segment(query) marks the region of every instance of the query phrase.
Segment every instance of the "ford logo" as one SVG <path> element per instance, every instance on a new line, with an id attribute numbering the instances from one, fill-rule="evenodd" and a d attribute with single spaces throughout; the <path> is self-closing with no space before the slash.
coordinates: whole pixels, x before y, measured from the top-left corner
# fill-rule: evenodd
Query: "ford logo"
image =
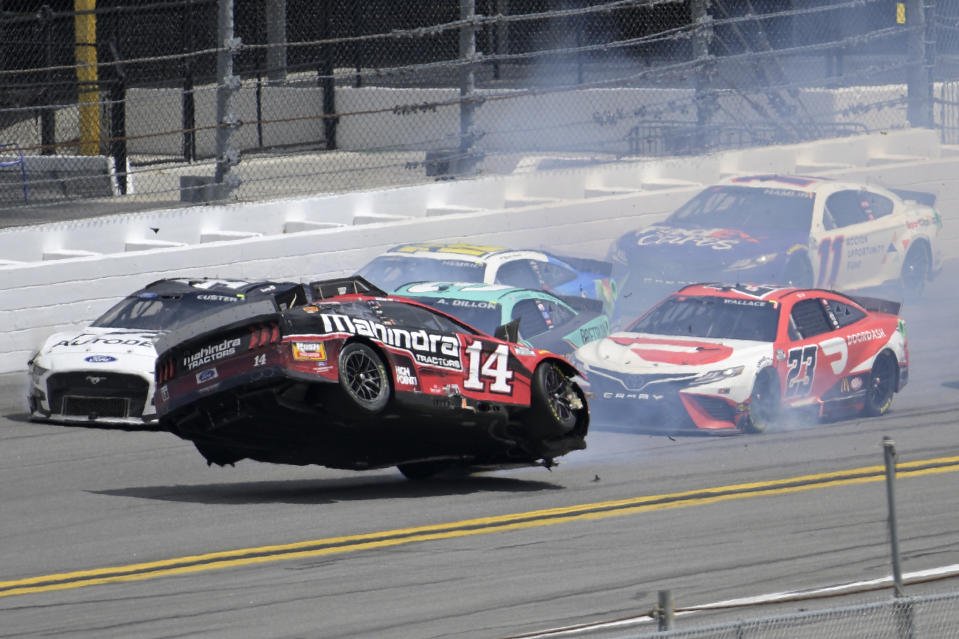
<path id="1" fill-rule="evenodd" d="M 85 362 L 96 363 L 104 363 L 116 361 L 117 358 L 107 355 L 92 355 L 85 358 Z"/>
<path id="2" fill-rule="evenodd" d="M 218 375 L 217 370 L 214 366 L 214 368 L 206 369 L 202 371 L 196 375 L 196 380 L 198 384 L 204 383 L 216 378 Z"/>

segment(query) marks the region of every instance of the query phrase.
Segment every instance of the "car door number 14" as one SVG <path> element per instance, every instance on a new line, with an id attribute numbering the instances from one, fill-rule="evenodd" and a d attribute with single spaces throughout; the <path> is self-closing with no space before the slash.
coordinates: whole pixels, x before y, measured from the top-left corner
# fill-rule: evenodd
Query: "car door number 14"
<path id="1" fill-rule="evenodd" d="M 510 382 L 514 374 L 508 367 L 508 361 L 509 349 L 507 344 L 500 344 L 484 360 L 482 351 L 483 343 L 475 340 L 465 351 L 468 360 L 467 365 L 468 376 L 464 382 L 464 388 L 479 391 L 485 391 L 487 382 L 489 382 L 489 392 L 510 394 L 513 390 Z"/>

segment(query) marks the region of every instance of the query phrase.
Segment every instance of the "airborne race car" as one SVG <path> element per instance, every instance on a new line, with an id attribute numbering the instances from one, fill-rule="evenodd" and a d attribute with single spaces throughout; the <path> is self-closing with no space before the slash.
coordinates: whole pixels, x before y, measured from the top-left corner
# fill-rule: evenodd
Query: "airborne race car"
<path id="1" fill-rule="evenodd" d="M 729 178 L 698 193 L 663 221 L 622 235 L 611 248 L 613 275 L 621 288 L 612 321 L 615 329 L 632 320 L 665 295 L 685 284 L 705 281 L 774 283 L 791 286 L 863 291 L 882 289 L 882 297 L 920 294 L 926 282 L 942 268 L 939 238 L 942 226 L 932 193 L 885 189 L 878 186 L 803 176 L 755 175 Z"/>
<path id="2" fill-rule="evenodd" d="M 58 333 L 50 336 L 28 363 L 29 387 L 27 400 L 31 420 L 50 421 L 74 424 L 105 425 L 133 428 L 149 428 L 155 425 L 154 391 L 155 339 L 161 332 L 196 320 L 219 309 L 246 302 L 268 300 L 279 310 L 308 301 L 305 286 L 299 283 L 192 278 L 155 281 L 127 296 L 82 330 Z"/>
<path id="3" fill-rule="evenodd" d="M 578 372 L 561 357 L 483 333 L 447 315 L 412 300 L 390 297 L 359 277 L 313 283 L 314 305 L 279 313 L 252 305 L 218 314 L 199 332 L 186 328 L 159 338 L 157 368 L 157 407 L 162 427 L 193 443 L 209 463 L 230 464 L 245 458 L 274 463 L 311 464 L 357 470 L 396 466 L 409 478 L 427 477 L 455 464 L 472 467 L 553 464 L 556 457 L 584 447 L 589 418 L 585 395 L 572 379 Z"/>
<path id="4" fill-rule="evenodd" d="M 826 290 L 737 285 L 703 284 L 688 286 L 661 301 L 625 330 L 579 348 L 571 359 L 584 374 L 595 397 L 591 404 L 594 421 L 651 432 L 761 432 L 777 422 L 783 409 L 810 409 L 816 416 L 881 415 L 889 409 L 895 392 L 901 390 L 908 380 L 908 355 L 904 323 L 898 316 L 899 303 L 848 296 Z"/>

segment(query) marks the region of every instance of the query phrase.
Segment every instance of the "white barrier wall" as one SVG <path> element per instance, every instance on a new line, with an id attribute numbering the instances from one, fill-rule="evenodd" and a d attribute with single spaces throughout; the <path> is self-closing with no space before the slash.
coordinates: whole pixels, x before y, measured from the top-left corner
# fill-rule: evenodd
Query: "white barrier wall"
<path id="1" fill-rule="evenodd" d="M 391 245 L 412 241 L 465 241 L 539 248 L 590 257 L 603 257 L 610 243 L 623 232 L 660 220 L 705 185 L 731 174 L 766 172 L 815 174 L 881 183 L 888 186 L 937 192 L 944 219 L 944 251 L 953 256 L 959 247 L 959 156 L 939 145 L 934 131 L 917 130 L 792 146 L 726 153 L 712 156 L 524 174 L 277 202 L 217 207 L 200 207 L 121 215 L 0 231 L 0 270 L 0 373 L 24 369 L 28 359 L 46 335 L 90 321 L 122 296 L 155 279 L 172 276 L 209 276 L 306 280 L 348 274 Z"/>

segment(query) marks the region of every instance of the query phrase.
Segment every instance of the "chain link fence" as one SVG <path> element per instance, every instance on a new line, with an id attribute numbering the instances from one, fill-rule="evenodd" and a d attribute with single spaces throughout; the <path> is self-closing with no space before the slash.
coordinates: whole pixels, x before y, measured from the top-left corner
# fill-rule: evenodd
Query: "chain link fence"
<path id="1" fill-rule="evenodd" d="M 0 205 L 5 208 L 104 197 L 139 203 L 274 198 L 652 157 L 696 154 L 918 126 L 939 127 L 947 144 L 959 136 L 959 0 L 440 0 L 430 3 L 397 3 L 386 0 L 72 0 L 0 0 Z"/>
<path id="2" fill-rule="evenodd" d="M 892 600 L 781 615 L 744 619 L 704 626 L 652 632 L 636 630 L 594 633 L 585 633 L 587 637 L 610 639 L 819 639 L 834 637 L 844 639 L 949 639 L 959 637 L 959 592 L 945 594 L 898 598 Z"/>

